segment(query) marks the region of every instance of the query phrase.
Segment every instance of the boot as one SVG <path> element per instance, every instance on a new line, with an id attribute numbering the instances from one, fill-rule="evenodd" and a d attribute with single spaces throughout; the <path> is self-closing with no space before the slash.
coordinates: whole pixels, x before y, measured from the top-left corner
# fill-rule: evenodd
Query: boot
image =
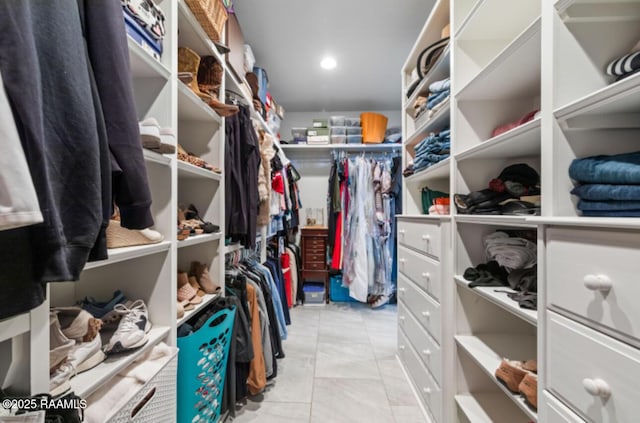
<path id="1" fill-rule="evenodd" d="M 183 47 L 178 47 L 178 73 L 188 72 L 193 75 L 197 75 L 200 64 L 200 59 L 199 55 L 189 48 Z M 205 93 L 202 93 L 199 88 L 196 79 L 194 78 L 186 85 L 205 102 L 209 102 L 211 100 L 211 96 Z"/>

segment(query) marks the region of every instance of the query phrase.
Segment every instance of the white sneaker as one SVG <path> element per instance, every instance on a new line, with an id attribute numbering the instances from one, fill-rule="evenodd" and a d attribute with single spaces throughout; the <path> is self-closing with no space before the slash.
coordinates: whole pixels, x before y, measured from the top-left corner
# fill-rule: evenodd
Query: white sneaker
<path id="1" fill-rule="evenodd" d="M 116 331 L 105 348 L 105 353 L 112 354 L 121 352 L 143 346 L 149 340 L 146 334 L 151 328 L 151 324 L 148 319 L 148 312 L 146 306 L 142 300 L 137 300 L 128 307 L 122 304 L 118 304 L 114 308 L 115 311 L 122 315 L 121 320 Z"/>
<path id="2" fill-rule="evenodd" d="M 60 324 L 62 332 L 67 338 L 72 339 L 78 342 L 87 342 L 93 340 L 99 333 L 102 323 L 100 319 L 96 319 L 88 312 L 77 306 L 72 306 L 68 307 L 61 307 L 53 308 L 52 312 L 56 314 Z"/>
<path id="3" fill-rule="evenodd" d="M 142 143 L 143 147 L 149 149 L 159 149 L 161 145 L 160 128 L 159 124 L 156 119 L 151 117 L 139 122 L 139 126 L 140 136 Z"/>
<path id="4" fill-rule="evenodd" d="M 56 397 L 71 389 L 69 381 L 71 377 L 75 374 L 73 366 L 68 362 L 66 362 L 61 365 L 51 374 L 50 379 L 50 396 Z"/>
<path id="5" fill-rule="evenodd" d="M 69 362 L 74 369 L 74 374 L 81 373 L 94 367 L 104 361 L 105 355 L 102 349 L 102 344 L 100 336 L 97 336 L 91 341 L 76 344 L 69 355 Z"/>
<path id="6" fill-rule="evenodd" d="M 61 329 L 59 320 L 56 313 L 52 312 L 50 314 L 50 338 L 49 361 L 50 373 L 54 370 L 62 363 L 66 360 L 75 342 L 65 336 Z"/>

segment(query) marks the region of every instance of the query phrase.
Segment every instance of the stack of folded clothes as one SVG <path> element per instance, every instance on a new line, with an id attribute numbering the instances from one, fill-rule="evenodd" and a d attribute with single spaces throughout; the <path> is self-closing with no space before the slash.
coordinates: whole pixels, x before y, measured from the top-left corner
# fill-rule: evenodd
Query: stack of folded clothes
<path id="1" fill-rule="evenodd" d="M 636 152 L 614 155 L 604 155 L 588 157 L 574 160 L 569 167 L 569 176 L 579 184 L 570 192 L 580 198 L 577 205 L 583 216 L 614 217 L 640 217 L 640 152 Z"/>
<path id="2" fill-rule="evenodd" d="M 537 247 L 535 242 L 536 236 L 535 231 L 498 231 L 484 237 L 483 241 L 488 262 L 466 269 L 463 276 L 466 280 L 471 281 L 468 287 L 508 287 L 515 291 L 504 291 L 510 298 L 519 303 L 522 308 L 537 309 Z"/>
<path id="3" fill-rule="evenodd" d="M 455 194 L 454 199 L 457 211 L 461 214 L 515 215 L 540 215 L 540 177 L 536 170 L 523 163 L 507 166 L 498 177 L 490 181 L 488 188 L 465 195 L 461 194 Z"/>
<path id="4" fill-rule="evenodd" d="M 450 153 L 450 131 L 448 128 L 443 130 L 438 134 L 431 134 L 420 142 L 415 148 L 414 166 L 413 170 L 416 172 L 427 168 L 449 157 Z"/>
<path id="5" fill-rule="evenodd" d="M 629 52 L 621 57 L 614 60 L 607 66 L 606 73 L 611 76 L 615 77 L 617 82 L 640 71 L 640 41 Z"/>
<path id="6" fill-rule="evenodd" d="M 446 79 L 434 82 L 429 85 L 429 90 L 430 94 L 427 100 L 427 110 L 434 112 L 438 110 L 440 105 L 450 96 L 450 78 L 446 78 Z"/>

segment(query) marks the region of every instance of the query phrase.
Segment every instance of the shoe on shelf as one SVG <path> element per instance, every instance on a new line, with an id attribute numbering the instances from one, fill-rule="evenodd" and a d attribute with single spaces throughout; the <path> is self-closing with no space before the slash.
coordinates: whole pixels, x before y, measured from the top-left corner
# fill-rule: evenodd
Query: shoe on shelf
<path id="1" fill-rule="evenodd" d="M 199 285 L 197 280 L 195 276 L 190 275 L 188 278 L 189 284 L 193 287 L 196 292 L 197 297 L 203 297 L 207 294 L 202 290 L 200 285 Z"/>
<path id="2" fill-rule="evenodd" d="M 182 161 L 201 168 L 207 169 L 219 174 L 221 173 L 221 169 L 215 166 L 209 164 L 204 160 L 198 157 L 192 153 L 188 153 L 182 146 L 178 144 L 177 147 L 178 154 L 177 158 Z"/>
<path id="3" fill-rule="evenodd" d="M 68 362 L 74 369 L 74 375 L 88 370 L 96 366 L 105 360 L 105 355 L 102 349 L 102 342 L 100 336 L 96 336 L 93 340 L 86 342 L 78 342 L 73 348 L 69 356 Z"/>
<path id="4" fill-rule="evenodd" d="M 177 304 L 176 315 L 177 319 L 181 319 L 185 314 L 185 310 L 184 305 L 180 302 L 178 300 Z"/>
<path id="5" fill-rule="evenodd" d="M 104 349 L 105 354 L 114 354 L 141 347 L 148 341 L 147 333 L 151 328 L 151 324 L 148 319 L 148 312 L 145 303 L 141 300 L 137 300 L 129 305 L 117 304 L 113 309 L 122 316 L 116 332 L 115 332 Z"/>
<path id="6" fill-rule="evenodd" d="M 520 383 L 518 388 L 520 393 L 524 396 L 526 402 L 532 407 L 537 410 L 537 375 L 532 373 L 528 373 L 523 379 Z"/>
<path id="7" fill-rule="evenodd" d="M 161 127 L 156 119 L 152 117 L 149 117 L 139 123 L 140 135 L 143 147 L 161 154 L 174 154 L 175 150 L 176 138 L 173 129 L 169 127 Z"/>
<path id="8" fill-rule="evenodd" d="M 173 129 L 169 127 L 160 128 L 160 133 L 161 143 L 160 148 L 156 151 L 162 154 L 175 154 L 176 150 L 176 137 L 175 133 Z"/>
<path id="9" fill-rule="evenodd" d="M 75 341 L 66 337 L 62 331 L 58 317 L 56 313 L 50 312 L 49 316 L 50 324 L 50 332 L 49 363 L 50 373 L 52 373 L 66 361 L 75 343 Z"/>
<path id="10" fill-rule="evenodd" d="M 127 302 L 127 299 L 122 292 L 119 290 L 115 291 L 111 299 L 105 302 L 98 302 L 92 297 L 86 297 L 78 303 L 80 307 L 89 312 L 92 316 L 101 320 L 103 325 L 108 326 L 115 325 L 119 322 L 121 315 L 114 311 L 115 305 Z"/>
<path id="11" fill-rule="evenodd" d="M 514 393 L 518 393 L 520 384 L 527 374 L 537 371 L 537 364 L 536 360 L 522 361 L 509 360 L 505 358 L 501 362 L 499 367 L 495 373 L 496 378 L 512 392 Z"/>
<path id="12" fill-rule="evenodd" d="M 214 56 L 202 56 L 200 62 L 197 77 L 199 89 L 203 92 L 210 95 L 212 99 L 216 99 L 219 97 L 219 93 L 224 73 L 223 67 Z"/>
<path id="13" fill-rule="evenodd" d="M 202 264 L 197 261 L 192 261 L 191 266 L 189 274 L 195 277 L 199 285 L 205 293 L 210 294 L 214 294 L 219 292 L 221 288 L 219 284 L 215 283 L 211 278 L 208 267 L 204 264 Z"/>
<path id="14" fill-rule="evenodd" d="M 200 63 L 200 56 L 194 51 L 186 47 L 178 47 L 178 72 L 180 73 L 184 72 L 193 75 L 197 75 Z M 190 82 L 186 84 L 200 99 L 208 103 L 211 99 L 211 96 L 205 93 L 201 92 L 198 86 L 197 78 L 193 78 Z"/>
<path id="15" fill-rule="evenodd" d="M 206 233 L 216 233 L 220 231 L 220 227 L 210 222 L 205 222 L 199 215 L 198 211 L 194 205 L 190 204 L 188 208 L 184 211 L 185 219 L 197 222 L 198 226 Z"/>
<path id="16" fill-rule="evenodd" d="M 61 327 L 62 333 L 68 338 L 78 342 L 88 342 L 97 337 L 102 326 L 102 320 L 91 315 L 88 311 L 76 306 L 62 307 L 53 308 L 52 312 L 56 313 Z"/>
<path id="17" fill-rule="evenodd" d="M 50 395 L 54 396 L 58 396 L 70 390 L 71 388 L 69 381 L 74 374 L 74 370 L 69 362 L 63 362 L 50 376 L 50 382 L 49 391 Z"/>
<path id="18" fill-rule="evenodd" d="M 106 233 L 107 239 L 107 247 L 111 249 L 144 245 L 154 244 L 164 241 L 164 236 L 160 233 L 151 229 L 133 230 L 122 227 L 120 221 L 112 219 L 109 222 Z"/>
<path id="19" fill-rule="evenodd" d="M 189 283 L 189 278 L 187 273 L 179 271 L 177 277 L 177 300 L 183 303 L 186 302 L 193 305 L 202 303 L 202 297 L 198 297 L 196 289 Z"/>

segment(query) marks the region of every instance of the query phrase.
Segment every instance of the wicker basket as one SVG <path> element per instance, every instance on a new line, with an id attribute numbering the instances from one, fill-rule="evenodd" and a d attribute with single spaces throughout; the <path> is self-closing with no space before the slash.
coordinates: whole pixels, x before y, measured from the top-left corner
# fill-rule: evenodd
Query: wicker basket
<path id="1" fill-rule="evenodd" d="M 222 38 L 222 33 L 224 29 L 224 26 L 228 18 L 227 12 L 224 6 L 220 0 L 185 0 L 185 1 L 204 30 L 212 41 L 219 42 Z"/>
<path id="2" fill-rule="evenodd" d="M 361 113 L 362 139 L 362 143 L 382 143 L 384 139 L 388 120 L 386 116 L 380 114 L 369 112 Z"/>

